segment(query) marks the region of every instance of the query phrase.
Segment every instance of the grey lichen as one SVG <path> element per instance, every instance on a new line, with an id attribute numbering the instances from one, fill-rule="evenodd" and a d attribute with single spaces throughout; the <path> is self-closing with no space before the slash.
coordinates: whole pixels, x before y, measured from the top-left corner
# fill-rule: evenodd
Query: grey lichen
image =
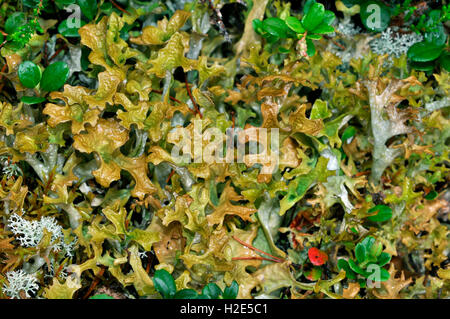
<path id="1" fill-rule="evenodd" d="M 380 95 L 377 92 L 377 81 L 373 80 L 367 80 L 364 83 L 368 91 L 371 116 L 371 127 L 374 144 L 373 155 L 373 161 L 371 175 L 371 181 L 374 185 L 378 184 L 384 171 L 394 160 L 394 159 L 402 154 L 402 150 L 398 148 L 391 148 L 386 146 L 386 142 L 391 138 L 398 135 L 410 133 L 412 129 L 405 125 L 406 118 L 404 113 L 396 108 L 399 102 L 392 103 L 391 100 L 395 92 L 403 86 L 402 80 L 395 80 L 389 83 Z"/>

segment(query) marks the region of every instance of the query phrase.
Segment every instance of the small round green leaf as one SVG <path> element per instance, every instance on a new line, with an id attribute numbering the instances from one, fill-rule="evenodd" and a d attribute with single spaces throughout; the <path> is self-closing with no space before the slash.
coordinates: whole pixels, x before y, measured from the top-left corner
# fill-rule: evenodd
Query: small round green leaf
<path id="1" fill-rule="evenodd" d="M 304 33 L 305 31 L 305 29 L 302 24 L 300 20 L 294 17 L 290 16 L 289 16 L 285 21 L 288 27 L 295 32 L 300 33 Z"/>
<path id="2" fill-rule="evenodd" d="M 44 71 L 42 75 L 42 81 L 41 79 L 40 89 L 47 92 L 56 91 L 63 86 L 67 79 L 69 74 L 69 68 L 66 63 L 62 61 L 57 62 L 53 63 L 47 67 Z"/>
<path id="3" fill-rule="evenodd" d="M 325 9 L 323 5 L 323 4 L 315 2 L 316 3 L 312 3 L 308 10 L 305 14 L 302 19 L 302 24 L 305 29 L 309 31 L 310 31 L 314 30 L 317 26 L 321 24 L 325 17 Z"/>
<path id="4" fill-rule="evenodd" d="M 344 259 L 339 259 L 338 262 L 338 266 L 339 270 L 344 269 L 346 272 L 346 277 L 350 279 L 355 279 L 356 277 L 356 275 L 350 267 L 348 262 Z"/>
<path id="5" fill-rule="evenodd" d="M 262 21 L 258 19 L 254 19 L 252 22 L 253 28 L 255 31 L 257 33 L 261 35 L 263 34 L 263 28 Z"/>
<path id="6" fill-rule="evenodd" d="M 176 292 L 176 285 L 174 280 L 171 274 L 167 271 L 163 269 L 158 269 L 155 273 L 153 280 L 155 288 L 165 299 L 171 299 L 175 296 Z"/>
<path id="7" fill-rule="evenodd" d="M 209 283 L 204 287 L 201 294 L 209 299 L 218 299 L 219 297 L 222 293 L 221 289 L 219 288 L 217 284 L 213 283 Z"/>
<path id="8" fill-rule="evenodd" d="M 435 191 L 433 190 L 429 192 L 424 198 L 428 200 L 434 200 L 438 195 L 439 194 Z"/>
<path id="9" fill-rule="evenodd" d="M 45 101 L 47 99 L 43 97 L 29 96 L 23 96 L 20 100 L 24 103 L 29 105 L 41 103 Z"/>
<path id="10" fill-rule="evenodd" d="M 262 22 L 262 26 L 263 30 L 273 36 L 275 36 L 279 38 L 285 38 L 287 37 L 287 33 L 289 29 L 286 24 L 283 20 L 279 18 L 272 17 L 267 19 L 266 19 Z"/>
<path id="11" fill-rule="evenodd" d="M 18 76 L 20 81 L 24 87 L 30 88 L 34 88 L 38 84 L 41 79 L 41 71 L 39 67 L 34 63 L 30 61 L 23 61 L 25 62 L 21 63 L 18 69 Z"/>
<path id="12" fill-rule="evenodd" d="M 439 59 L 439 62 L 442 67 L 447 71 L 450 72 L 450 52 L 446 51 L 442 53 Z"/>
<path id="13" fill-rule="evenodd" d="M 315 55 L 316 51 L 315 45 L 314 44 L 311 39 L 306 39 L 307 47 L 307 55 L 311 57 Z"/>
<path id="14" fill-rule="evenodd" d="M 236 299 L 237 296 L 239 291 L 239 286 L 238 284 L 234 279 L 230 286 L 228 286 L 224 289 L 223 296 L 224 299 Z"/>
<path id="15" fill-rule="evenodd" d="M 437 46 L 441 46 L 446 44 L 445 43 L 447 38 L 447 34 L 445 33 L 445 29 L 442 23 L 440 23 L 440 24 L 430 31 L 425 33 L 424 36 L 426 42 L 431 43 Z"/>
<path id="16" fill-rule="evenodd" d="M 415 62 L 427 62 L 435 60 L 439 57 L 443 50 L 444 46 L 437 46 L 431 43 L 423 42 L 419 42 L 411 46 L 408 50 L 407 55 L 409 59 Z"/>
<path id="17" fill-rule="evenodd" d="M 77 0 L 78 4 L 80 7 L 81 11 L 89 20 L 93 20 L 97 13 L 97 5 L 98 5 L 96 0 Z"/>
<path id="18" fill-rule="evenodd" d="M 311 31 L 318 34 L 325 34 L 332 33 L 334 32 L 334 28 L 331 26 L 323 22 L 313 30 Z"/>
<path id="19" fill-rule="evenodd" d="M 365 239 L 361 242 L 364 246 L 366 250 L 366 251 L 370 251 L 372 247 L 372 246 L 375 242 L 375 238 L 371 236 L 367 236 L 369 237 L 363 238 Z"/>
<path id="20" fill-rule="evenodd" d="M 352 270 L 357 273 L 362 275 L 365 276 L 367 275 L 367 272 L 356 264 L 352 259 L 349 259 L 348 263 L 351 269 Z"/>
<path id="21" fill-rule="evenodd" d="M 383 248 L 383 244 L 382 243 L 377 241 L 371 247 L 369 252 L 368 252 L 371 258 L 371 259 L 376 260 L 376 259 L 381 253 Z"/>
<path id="22" fill-rule="evenodd" d="M 182 289 L 175 294 L 174 299 L 196 299 L 198 298 L 198 294 L 195 290 L 191 289 Z"/>
<path id="23" fill-rule="evenodd" d="M 383 252 L 378 256 L 377 263 L 380 267 L 381 267 L 385 265 L 390 262 L 391 258 L 391 255 L 385 252 Z"/>
<path id="24" fill-rule="evenodd" d="M 380 274 L 380 280 L 381 282 L 386 281 L 390 278 L 390 274 L 386 269 L 382 268 L 381 267 Z"/>
<path id="25" fill-rule="evenodd" d="M 348 144 L 352 141 L 349 139 L 352 139 L 356 133 L 356 128 L 353 126 L 348 126 L 344 131 L 342 135 L 341 139 L 344 143 Z"/>
<path id="26" fill-rule="evenodd" d="M 360 243 L 359 242 L 356 246 L 355 252 L 356 258 L 359 263 L 363 263 L 366 259 L 366 251 L 364 246 Z"/>
<path id="27" fill-rule="evenodd" d="M 392 216 L 392 210 L 389 206 L 383 205 L 377 205 L 369 210 L 368 213 L 373 213 L 377 212 L 377 214 L 372 216 L 367 217 L 369 220 L 375 222 L 383 222 L 389 220 Z"/>
<path id="28" fill-rule="evenodd" d="M 11 34 L 15 32 L 21 26 L 25 25 L 27 22 L 25 15 L 23 12 L 15 12 L 10 15 L 6 21 L 4 25 L 4 31 L 9 34 Z"/>

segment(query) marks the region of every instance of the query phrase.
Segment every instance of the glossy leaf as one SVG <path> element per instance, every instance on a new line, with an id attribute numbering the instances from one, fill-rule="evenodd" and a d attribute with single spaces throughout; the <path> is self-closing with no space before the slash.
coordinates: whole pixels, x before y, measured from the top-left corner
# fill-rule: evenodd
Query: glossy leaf
<path id="1" fill-rule="evenodd" d="M 302 19 L 302 24 L 305 29 L 309 31 L 313 31 L 316 27 L 320 25 L 325 18 L 325 9 L 322 3 L 313 2 L 305 14 Z"/>
<path id="2" fill-rule="evenodd" d="M 77 2 L 80 7 L 81 11 L 89 20 L 93 20 L 97 12 L 97 0 L 77 0 Z"/>
<path id="3" fill-rule="evenodd" d="M 30 96 L 23 96 L 20 100 L 26 104 L 32 105 L 35 104 L 41 103 L 47 100 L 43 97 Z"/>
<path id="4" fill-rule="evenodd" d="M 369 220 L 375 222 L 383 222 L 388 220 L 392 218 L 392 210 L 389 206 L 383 205 L 378 205 L 368 210 L 368 213 L 375 213 L 376 211 L 376 214 L 368 217 Z"/>
<path id="5" fill-rule="evenodd" d="M 22 82 L 22 85 L 28 88 L 32 88 L 36 87 L 39 82 L 40 82 L 42 74 L 40 68 L 34 63 L 30 61 L 25 61 L 19 65 L 18 74 L 21 84 Z"/>
<path id="6" fill-rule="evenodd" d="M 62 87 L 66 81 L 68 77 L 69 73 L 69 68 L 66 63 L 62 61 L 58 61 L 51 64 L 45 69 L 42 75 L 42 81 L 41 79 L 40 90 L 45 91 L 51 92 L 52 91 L 56 91 Z"/>
<path id="7" fill-rule="evenodd" d="M 223 299 L 236 299 L 237 296 L 239 291 L 239 286 L 238 284 L 234 279 L 230 286 L 228 286 L 224 289 L 223 294 Z"/>
<path id="8" fill-rule="evenodd" d="M 153 282 L 156 290 L 166 299 L 171 299 L 175 296 L 176 292 L 176 287 L 175 282 L 171 274 L 165 270 L 164 269 L 160 269 L 155 272 L 153 279 Z"/>
<path id="9" fill-rule="evenodd" d="M 443 50 L 444 46 L 438 46 L 434 44 L 425 42 L 416 43 L 409 48 L 407 55 L 409 59 L 415 62 L 427 62 L 432 61 L 438 58 Z"/>
<path id="10" fill-rule="evenodd" d="M 221 289 L 214 283 L 209 283 L 204 287 L 201 294 L 209 299 L 218 299 L 219 297 L 222 293 Z"/>

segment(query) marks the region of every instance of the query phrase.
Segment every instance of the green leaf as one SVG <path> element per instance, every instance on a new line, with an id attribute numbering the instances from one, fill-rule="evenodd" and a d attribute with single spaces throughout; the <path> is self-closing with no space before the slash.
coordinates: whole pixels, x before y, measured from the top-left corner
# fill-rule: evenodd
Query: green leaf
<path id="1" fill-rule="evenodd" d="M 344 269 L 346 273 L 346 277 L 350 279 L 355 279 L 356 277 L 356 275 L 350 267 L 348 262 L 344 259 L 339 259 L 338 262 L 338 266 L 339 270 Z"/>
<path id="2" fill-rule="evenodd" d="M 377 262 L 378 266 L 382 267 L 383 266 L 389 263 L 391 259 L 391 255 L 385 252 L 382 252 L 378 257 Z"/>
<path id="3" fill-rule="evenodd" d="M 105 294 L 98 294 L 93 296 L 92 296 L 88 299 L 115 299 L 115 298 L 109 295 Z"/>
<path id="4" fill-rule="evenodd" d="M 363 24 L 367 30 L 376 32 L 380 32 L 384 30 L 389 26 L 390 20 L 390 15 L 389 8 L 380 1 L 370 0 L 372 1 L 367 1 L 361 4 L 360 11 L 360 17 Z"/>
<path id="5" fill-rule="evenodd" d="M 380 280 L 381 282 L 386 281 L 390 278 L 390 274 L 386 269 L 382 268 L 381 267 L 380 274 Z"/>
<path id="6" fill-rule="evenodd" d="M 223 295 L 223 299 L 236 299 L 237 296 L 239 291 L 239 286 L 238 284 L 234 279 L 230 286 L 227 286 L 224 290 Z"/>
<path id="7" fill-rule="evenodd" d="M 312 32 L 319 34 L 325 34 L 332 33 L 334 32 L 334 28 L 332 26 L 328 25 L 323 22 L 319 25 L 319 26 L 315 28 Z"/>
<path id="8" fill-rule="evenodd" d="M 262 21 L 258 19 L 254 19 L 252 22 L 253 28 L 255 31 L 257 33 L 261 35 L 263 34 L 263 26 Z"/>
<path id="9" fill-rule="evenodd" d="M 279 47 L 278 50 L 280 53 L 287 54 L 291 51 L 290 50 L 283 47 Z"/>
<path id="10" fill-rule="evenodd" d="M 9 34 L 11 34 L 18 30 L 19 27 L 25 25 L 27 22 L 25 15 L 23 12 L 15 12 L 10 15 L 6 21 L 4 25 L 4 31 Z"/>
<path id="11" fill-rule="evenodd" d="M 20 99 L 23 103 L 31 105 L 41 103 L 45 101 L 47 99 L 43 97 L 29 96 L 24 96 Z"/>
<path id="12" fill-rule="evenodd" d="M 302 22 L 303 26 L 306 30 L 310 31 L 314 30 L 317 26 L 321 24 L 325 17 L 325 9 L 323 5 L 315 2 L 316 3 L 311 4 L 304 16 L 303 15 Z"/>
<path id="13" fill-rule="evenodd" d="M 368 275 L 367 274 L 367 272 L 356 264 L 351 258 L 350 260 L 349 258 L 348 263 L 351 269 L 355 272 L 364 276 Z"/>
<path id="14" fill-rule="evenodd" d="M 311 33 L 307 34 L 306 38 L 309 39 L 315 40 L 319 40 L 323 37 L 319 34 L 318 34 Z"/>
<path id="15" fill-rule="evenodd" d="M 30 61 L 23 61 L 25 62 L 21 63 L 18 69 L 18 73 L 19 79 L 23 86 L 27 87 L 28 88 L 34 88 L 38 84 L 41 79 L 42 74 L 40 68 L 34 63 Z"/>
<path id="16" fill-rule="evenodd" d="M 370 256 L 372 257 L 373 261 L 375 261 L 377 257 L 381 254 L 383 247 L 382 243 L 380 242 L 375 242 L 372 246 L 369 251 L 368 250 Z"/>
<path id="17" fill-rule="evenodd" d="M 432 31 L 427 32 L 424 34 L 424 38 L 426 42 L 439 46 L 445 45 L 447 37 L 447 34 L 445 33 L 445 29 L 442 23 L 439 24 L 439 25 L 435 27 Z"/>
<path id="18" fill-rule="evenodd" d="M 447 71 L 450 72 L 450 52 L 446 51 L 444 51 L 441 55 L 439 59 L 439 62 L 442 67 Z"/>
<path id="19" fill-rule="evenodd" d="M 359 263 L 363 263 L 366 259 L 367 258 L 366 253 L 365 247 L 360 243 L 359 242 L 356 246 L 355 252 L 356 258 L 357 259 Z"/>
<path id="20" fill-rule="evenodd" d="M 424 198 L 428 200 L 434 200 L 438 195 L 439 194 L 435 191 L 433 190 L 429 192 Z"/>
<path id="21" fill-rule="evenodd" d="M 309 11 L 313 4 L 316 3 L 316 0 L 307 0 L 304 5 L 303 12 L 306 15 Z"/>
<path id="22" fill-rule="evenodd" d="M 285 21 L 288 27 L 292 30 L 298 33 L 304 33 L 305 31 L 305 29 L 302 24 L 300 20 L 295 17 L 289 16 Z"/>
<path id="23" fill-rule="evenodd" d="M 350 139 L 354 136 L 355 136 L 356 132 L 356 128 L 352 126 L 348 126 L 344 131 L 342 135 L 341 139 L 343 142 L 348 144 Z"/>
<path id="24" fill-rule="evenodd" d="M 204 287 L 201 294 L 209 299 L 218 299 L 219 297 L 222 293 L 221 289 L 219 288 L 217 284 L 213 283 L 209 283 Z"/>
<path id="25" fill-rule="evenodd" d="M 372 247 L 372 246 L 375 242 L 375 238 L 371 236 L 367 236 L 369 237 L 363 238 L 365 239 L 361 242 L 364 246 L 366 250 L 366 251 L 370 251 Z"/>
<path id="26" fill-rule="evenodd" d="M 316 51 L 315 45 L 314 44 L 311 39 L 306 39 L 307 47 L 307 55 L 311 57 L 315 55 Z"/>
<path id="27" fill-rule="evenodd" d="M 196 299 L 198 298 L 198 294 L 195 290 L 191 289 L 183 289 L 179 291 L 174 295 L 174 299 Z"/>
<path id="28" fill-rule="evenodd" d="M 97 12 L 97 5 L 98 5 L 96 0 L 77 0 L 78 4 L 79 5 L 82 12 L 89 20 L 93 20 L 94 19 Z"/>
<path id="29" fill-rule="evenodd" d="M 432 61 L 438 58 L 443 50 L 444 46 L 437 46 L 431 43 L 424 42 L 416 43 L 410 47 L 407 53 L 407 57 L 411 60 L 415 62 L 427 62 Z"/>
<path id="30" fill-rule="evenodd" d="M 68 25 L 69 19 L 66 19 L 59 24 L 58 28 L 58 32 L 64 36 L 67 37 L 80 37 L 79 33 L 78 32 L 79 28 L 86 24 L 87 23 L 83 21 L 75 18 L 75 22 L 73 21 L 70 22 L 73 23 L 79 26 L 79 27 L 69 27 Z"/>
<path id="31" fill-rule="evenodd" d="M 156 290 L 162 295 L 164 299 L 171 299 L 175 296 L 176 292 L 176 285 L 174 280 L 171 274 L 167 271 L 163 269 L 160 269 L 155 272 L 153 279 L 154 285 Z"/>
<path id="32" fill-rule="evenodd" d="M 435 67 L 435 61 L 423 62 L 417 62 L 411 61 L 410 66 L 412 68 L 416 70 L 427 72 L 432 71 Z"/>
<path id="33" fill-rule="evenodd" d="M 379 212 L 375 215 L 367 217 L 370 221 L 377 222 L 383 222 L 388 220 L 391 219 L 392 215 L 392 210 L 389 206 L 383 205 L 378 205 L 368 210 L 368 214 L 369 213 Z"/>
<path id="34" fill-rule="evenodd" d="M 62 61 L 58 61 L 49 65 L 44 71 L 42 75 L 42 81 L 41 79 L 40 89 L 47 92 L 56 91 L 63 86 L 67 79 L 69 74 L 69 68 L 66 63 Z"/>
<path id="35" fill-rule="evenodd" d="M 326 23 L 324 24 L 330 25 L 335 19 L 336 18 L 334 12 L 333 12 L 329 10 L 325 10 L 324 17 L 324 19 L 321 24 Z"/>
<path id="36" fill-rule="evenodd" d="M 279 18 L 278 18 L 273 17 L 266 19 L 262 22 L 262 26 L 263 30 L 273 36 L 280 38 L 285 38 L 287 37 L 287 33 L 289 29 L 286 24 L 283 20 Z"/>

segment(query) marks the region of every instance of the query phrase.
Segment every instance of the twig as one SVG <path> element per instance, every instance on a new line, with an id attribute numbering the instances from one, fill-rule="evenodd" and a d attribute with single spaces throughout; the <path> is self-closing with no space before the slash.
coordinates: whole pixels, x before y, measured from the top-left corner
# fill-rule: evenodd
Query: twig
<path id="1" fill-rule="evenodd" d="M 182 102 L 177 99 L 173 97 L 169 96 L 169 97 L 171 100 L 180 104 L 183 104 L 183 102 Z M 156 94 L 160 94 L 164 93 L 160 90 L 151 89 L 153 90 L 150 92 L 158 93 Z"/>
<path id="2" fill-rule="evenodd" d="M 0 73 L 3 73 L 6 71 L 7 64 L 5 61 L 5 63 L 0 71 Z M 2 91 L 4 84 L 4 83 L 3 81 L 0 85 L 0 92 Z M 3 75 L 1 74 L 0 75 L 0 80 L 4 79 L 3 78 Z"/>
<path id="3" fill-rule="evenodd" d="M 259 256 L 258 257 L 254 256 L 256 257 L 233 257 L 232 260 L 263 260 L 275 262 L 281 262 L 280 260 L 270 259 L 272 258 L 267 258 Z"/>
<path id="4" fill-rule="evenodd" d="M 191 93 L 191 91 L 188 82 L 186 72 L 185 75 L 185 79 L 186 89 L 191 100 L 193 104 L 195 110 L 198 115 L 199 113 L 200 118 L 204 118 L 203 117 Z"/>
<path id="5" fill-rule="evenodd" d="M 100 278 L 103 274 L 106 269 L 106 266 L 101 266 L 101 268 L 98 274 L 92 283 L 89 289 L 85 295 L 84 295 L 83 299 L 87 299 L 91 293 L 95 288 L 100 281 Z"/>
<path id="6" fill-rule="evenodd" d="M 111 3 L 119 10 L 129 15 L 131 15 L 130 13 L 121 7 L 116 3 L 114 2 L 116 1 L 111 0 Z"/>
<path id="7" fill-rule="evenodd" d="M 233 234 L 232 238 L 234 239 L 244 246 L 248 248 L 258 252 L 266 255 L 272 258 L 278 262 L 284 262 L 285 260 L 274 256 L 268 253 L 258 249 L 259 248 L 254 247 L 251 245 L 246 243 L 235 236 Z M 237 258 L 239 258 L 238 256 Z"/>
<path id="8" fill-rule="evenodd" d="M 66 48 L 67 48 L 67 44 L 64 44 L 61 48 L 56 51 L 49 59 L 48 62 L 50 62 L 62 51 Z"/>
<path id="9" fill-rule="evenodd" d="M 175 171 L 176 170 L 172 169 L 166 181 L 166 184 L 168 184 L 173 175 L 174 175 Z"/>

